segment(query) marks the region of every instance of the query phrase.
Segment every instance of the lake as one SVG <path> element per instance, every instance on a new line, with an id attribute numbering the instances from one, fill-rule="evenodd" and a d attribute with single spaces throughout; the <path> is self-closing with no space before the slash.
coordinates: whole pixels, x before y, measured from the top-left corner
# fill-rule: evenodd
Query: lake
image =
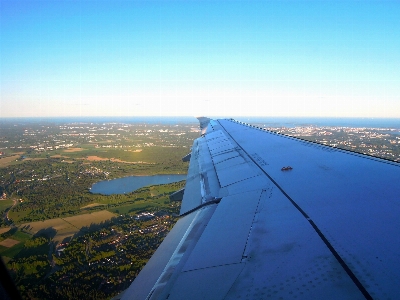
<path id="1" fill-rule="evenodd" d="M 98 182 L 92 185 L 90 192 L 93 193 L 97 193 L 105 195 L 130 193 L 140 188 L 147 186 L 171 183 L 184 180 L 186 179 L 187 175 L 173 174 L 168 175 L 164 175 L 142 176 L 132 176 L 103 181 Z"/>

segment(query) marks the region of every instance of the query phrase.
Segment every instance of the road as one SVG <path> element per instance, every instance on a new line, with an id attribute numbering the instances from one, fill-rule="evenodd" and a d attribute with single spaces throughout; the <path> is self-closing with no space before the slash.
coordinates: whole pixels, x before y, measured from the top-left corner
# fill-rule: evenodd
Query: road
<path id="1" fill-rule="evenodd" d="M 3 217 L 6 223 L 10 224 L 11 222 L 12 224 L 12 220 L 9 219 L 9 212 L 16 204 L 17 206 L 18 200 L 14 199 L 13 201 L 13 205 L 9 208 L 4 211 Z"/>

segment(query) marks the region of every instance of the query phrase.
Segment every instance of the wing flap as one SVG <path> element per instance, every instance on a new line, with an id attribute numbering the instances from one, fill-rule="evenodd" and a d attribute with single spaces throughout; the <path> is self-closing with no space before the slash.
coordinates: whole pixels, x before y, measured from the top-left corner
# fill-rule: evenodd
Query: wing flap
<path id="1" fill-rule="evenodd" d="M 233 150 L 228 152 L 227 152 L 219 154 L 220 155 L 215 155 L 212 157 L 214 164 L 217 164 L 235 157 L 240 156 L 239 152 L 235 151 L 237 150 Z"/>
<path id="2" fill-rule="evenodd" d="M 222 188 L 238 182 L 241 181 L 257 176 L 258 174 L 255 170 L 255 169 L 251 167 L 249 163 L 245 162 L 247 163 L 237 164 L 239 165 L 233 165 L 228 168 L 229 167 L 222 168 L 218 167 L 218 164 L 216 167 L 218 179 Z"/>
<path id="3" fill-rule="evenodd" d="M 215 267 L 186 272 L 180 275 L 169 294 L 168 300 L 174 299 L 178 300 L 185 299 L 197 300 L 198 299 L 224 299 L 232 285 L 242 270 L 244 266 L 243 264 L 230 264 L 232 265 Z"/>
<path id="4" fill-rule="evenodd" d="M 243 157 L 242 157 L 239 155 L 223 161 L 222 161 L 218 163 L 215 163 L 214 156 L 213 158 L 217 172 L 226 168 L 230 168 L 233 166 L 239 165 L 245 163 L 247 163 L 246 162 Z"/>
<path id="5" fill-rule="evenodd" d="M 261 191 L 253 191 L 226 197 L 221 200 L 213 216 L 202 235 L 197 243 L 183 269 L 183 271 L 187 271 L 212 267 L 222 265 L 237 263 L 241 262 L 247 240 L 261 195 Z"/>

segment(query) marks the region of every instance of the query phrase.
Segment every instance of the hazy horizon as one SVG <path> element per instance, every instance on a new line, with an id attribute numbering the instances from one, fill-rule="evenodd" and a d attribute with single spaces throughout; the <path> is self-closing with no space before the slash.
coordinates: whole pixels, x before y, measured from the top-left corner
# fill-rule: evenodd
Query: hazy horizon
<path id="1" fill-rule="evenodd" d="M 395 1 L 152 1 L 27 0 L 15 1 L 0 0 L 0 118 L 33 117 L 71 117 L 216 116 L 232 117 L 237 116 L 372 118 L 400 118 L 400 4 Z"/>
<path id="2" fill-rule="evenodd" d="M 296 127 L 311 126 L 322 127 L 326 126 L 331 127 L 373 128 L 385 128 L 400 129 L 400 118 L 379 118 L 361 117 L 357 118 L 341 117 L 299 117 L 259 116 L 231 116 L 235 120 L 251 124 L 255 124 L 270 127 Z M 165 125 L 192 124 L 197 127 L 198 123 L 197 117 L 187 116 L 64 116 L 62 117 L 28 117 L 0 118 L 0 124 L 16 125 L 39 124 L 98 124 L 102 123 L 107 124 L 144 124 Z M 225 118 L 220 116 L 211 117 L 212 119 Z"/>

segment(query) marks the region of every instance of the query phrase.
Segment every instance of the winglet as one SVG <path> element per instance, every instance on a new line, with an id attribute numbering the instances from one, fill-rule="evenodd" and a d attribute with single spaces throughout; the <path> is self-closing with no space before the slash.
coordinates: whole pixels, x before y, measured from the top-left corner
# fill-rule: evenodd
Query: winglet
<path id="1" fill-rule="evenodd" d="M 199 119 L 201 134 L 204 134 L 207 127 L 211 119 L 206 117 L 197 117 L 198 121 Z"/>

